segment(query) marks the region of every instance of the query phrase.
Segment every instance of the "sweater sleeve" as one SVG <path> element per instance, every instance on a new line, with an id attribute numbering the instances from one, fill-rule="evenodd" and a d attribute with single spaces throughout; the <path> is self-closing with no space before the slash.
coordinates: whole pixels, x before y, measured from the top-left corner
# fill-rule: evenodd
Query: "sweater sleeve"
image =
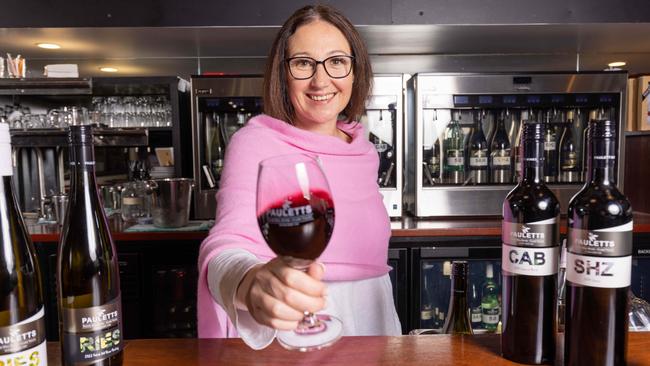
<path id="1" fill-rule="evenodd" d="M 230 249 L 222 252 L 210 261 L 208 269 L 208 286 L 213 298 L 226 312 L 230 320 L 234 325 L 239 335 L 246 344 L 253 349 L 258 350 L 267 347 L 273 340 L 276 334 L 276 330 L 257 323 L 248 311 L 237 309 L 235 303 L 235 299 L 238 286 L 245 275 L 251 268 L 260 262 L 253 254 L 241 249 Z"/>

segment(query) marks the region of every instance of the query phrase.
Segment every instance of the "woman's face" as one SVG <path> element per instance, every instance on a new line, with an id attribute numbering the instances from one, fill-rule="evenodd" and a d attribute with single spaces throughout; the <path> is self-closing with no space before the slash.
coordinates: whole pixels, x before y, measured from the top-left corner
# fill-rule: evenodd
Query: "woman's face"
<path id="1" fill-rule="evenodd" d="M 321 63 L 316 68 L 316 72 L 311 78 L 304 80 L 296 80 L 287 71 L 289 97 L 295 111 L 295 126 L 309 130 L 324 130 L 335 127 L 338 115 L 347 105 L 350 99 L 354 76 L 352 71 L 347 77 L 339 79 L 331 78 L 325 71 Z M 326 21 L 317 20 L 300 26 L 288 40 L 287 58 L 301 56 L 305 56 L 320 61 L 335 55 L 352 55 L 349 43 L 342 32 Z"/>

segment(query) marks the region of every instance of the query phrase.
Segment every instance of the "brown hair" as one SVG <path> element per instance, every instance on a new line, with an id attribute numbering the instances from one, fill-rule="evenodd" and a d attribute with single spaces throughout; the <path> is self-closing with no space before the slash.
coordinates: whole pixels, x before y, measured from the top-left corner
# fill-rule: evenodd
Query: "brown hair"
<path id="1" fill-rule="evenodd" d="M 268 57 L 264 79 L 264 113 L 270 116 L 293 124 L 295 117 L 295 112 L 288 95 L 287 77 L 288 71 L 285 62 L 288 40 L 295 32 L 298 27 L 317 20 L 322 20 L 331 24 L 341 31 L 350 45 L 354 59 L 353 67 L 354 79 L 354 84 L 349 102 L 342 112 L 348 122 L 359 120 L 365 109 L 365 103 L 372 86 L 372 71 L 366 47 L 359 34 L 350 21 L 339 10 L 327 5 L 310 5 L 302 8 L 293 13 L 280 29 L 274 41 Z"/>

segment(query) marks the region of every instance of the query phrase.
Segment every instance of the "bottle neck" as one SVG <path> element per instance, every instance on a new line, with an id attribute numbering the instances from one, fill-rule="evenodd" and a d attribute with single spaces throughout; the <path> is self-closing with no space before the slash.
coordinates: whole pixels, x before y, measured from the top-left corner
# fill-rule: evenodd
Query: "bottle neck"
<path id="1" fill-rule="evenodd" d="M 71 188 L 71 196 L 81 197 L 87 196 L 89 194 L 97 196 L 96 188 L 95 165 L 94 149 L 92 145 L 75 145 L 70 147 Z M 75 197 L 71 197 L 73 201 Z"/>
<path id="2" fill-rule="evenodd" d="M 522 176 L 522 180 L 538 183 L 543 181 L 544 155 L 544 142 L 541 140 L 524 140 L 519 148 L 523 150 L 520 153 L 523 158 L 521 162 L 523 175 Z"/>
<path id="3" fill-rule="evenodd" d="M 450 298 L 450 311 L 453 309 L 464 309 L 467 305 L 467 278 L 460 276 L 452 277 L 452 286 Z"/>
<path id="4" fill-rule="evenodd" d="M 588 175 L 587 180 L 595 184 L 602 185 L 609 185 L 614 184 L 616 179 L 614 171 L 615 171 L 616 159 L 616 151 L 615 140 L 612 138 L 593 138 L 589 141 L 588 150 Z"/>

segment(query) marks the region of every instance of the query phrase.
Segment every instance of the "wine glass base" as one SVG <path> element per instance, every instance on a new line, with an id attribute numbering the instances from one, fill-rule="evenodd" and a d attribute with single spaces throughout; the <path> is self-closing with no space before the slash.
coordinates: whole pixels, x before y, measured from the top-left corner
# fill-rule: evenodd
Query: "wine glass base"
<path id="1" fill-rule="evenodd" d="M 315 315 L 324 326 L 315 331 L 298 332 L 294 330 L 288 331 L 278 331 L 276 338 L 281 346 L 289 350 L 297 350 L 303 352 L 313 351 L 328 347 L 340 339 L 342 332 L 342 323 L 338 318 L 324 314 Z"/>

